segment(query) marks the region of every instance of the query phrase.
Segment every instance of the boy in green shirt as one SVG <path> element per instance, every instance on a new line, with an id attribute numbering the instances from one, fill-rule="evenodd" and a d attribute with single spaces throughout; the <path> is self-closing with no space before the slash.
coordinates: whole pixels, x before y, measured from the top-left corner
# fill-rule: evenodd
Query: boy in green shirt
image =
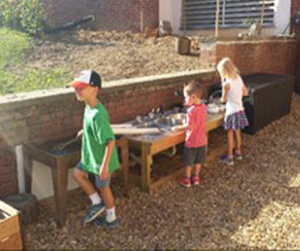
<path id="1" fill-rule="evenodd" d="M 119 222 L 115 212 L 114 199 L 110 187 L 111 174 L 119 167 L 118 155 L 115 147 L 115 137 L 112 131 L 107 111 L 97 98 L 98 93 L 101 88 L 101 78 L 98 73 L 92 70 L 84 70 L 69 85 L 74 88 L 78 100 L 86 104 L 83 121 L 83 130 L 78 133 L 78 136 L 82 136 L 81 160 L 78 164 L 75 171 L 75 178 L 77 182 L 84 191 L 91 199 L 92 205 L 88 213 L 84 218 L 84 223 L 88 223 L 94 220 L 96 225 L 111 228 L 117 227 Z M 101 197 L 87 177 L 88 172 L 95 175 L 96 185 L 100 191 Z M 106 216 L 97 217 L 106 210 Z"/>

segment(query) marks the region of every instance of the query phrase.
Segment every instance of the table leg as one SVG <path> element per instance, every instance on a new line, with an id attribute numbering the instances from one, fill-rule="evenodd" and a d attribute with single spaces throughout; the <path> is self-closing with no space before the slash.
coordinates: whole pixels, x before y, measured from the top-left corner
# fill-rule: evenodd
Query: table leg
<path id="1" fill-rule="evenodd" d="M 59 229 L 60 228 L 64 226 L 66 218 L 67 195 L 68 177 L 68 167 L 66 166 L 57 166 L 57 168 L 51 168 L 52 170 L 53 187 L 54 189 L 55 204 L 56 218 Z"/>
<path id="2" fill-rule="evenodd" d="M 151 180 L 151 171 L 152 157 L 149 153 L 149 148 L 147 145 L 143 145 L 142 148 L 142 181 L 141 185 L 143 190 L 147 192 L 150 192 Z"/>
<path id="3" fill-rule="evenodd" d="M 122 163 L 123 170 L 124 182 L 125 195 L 128 196 L 129 190 L 129 155 L 128 146 L 128 142 L 126 142 L 126 146 L 125 144 L 121 149 Z"/>

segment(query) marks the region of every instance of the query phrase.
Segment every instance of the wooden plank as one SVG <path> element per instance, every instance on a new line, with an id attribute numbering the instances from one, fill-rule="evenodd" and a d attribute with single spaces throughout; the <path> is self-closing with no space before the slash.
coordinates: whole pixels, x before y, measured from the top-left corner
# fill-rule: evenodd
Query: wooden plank
<path id="1" fill-rule="evenodd" d="M 68 167 L 64 166 L 60 166 L 60 167 L 52 169 L 52 180 L 54 192 L 55 204 L 56 218 L 57 224 L 59 228 L 63 227 L 66 219 L 67 196 L 68 176 Z"/>
<path id="2" fill-rule="evenodd" d="M 21 250 L 23 249 L 22 244 L 22 240 L 20 232 L 16 233 L 15 233 L 9 237 L 5 238 L 6 239 L 1 239 L 0 244 L 0 250 Z"/>
<path id="3" fill-rule="evenodd" d="M 153 144 L 150 149 L 150 153 L 153 155 L 157 153 L 167 149 L 180 143 L 184 142 L 185 138 L 185 133 L 183 130 L 182 132 L 175 134 L 170 135 L 162 140 L 159 141 Z"/>
<path id="4" fill-rule="evenodd" d="M 14 235 L 19 235 L 20 237 L 20 230 L 19 215 L 19 211 L 7 204 L 2 201 L 0 201 L 0 209 L 7 214 L 6 218 L 0 221 L 0 240 L 1 244 L 0 249 L 7 249 L 4 247 L 8 247 L 8 249 L 15 249 L 22 248 L 22 243 L 20 238 L 20 244 L 16 243 L 13 242 L 16 240 L 11 241 L 11 237 L 12 239 Z"/>
<path id="5" fill-rule="evenodd" d="M 54 157 L 42 150 L 37 147 L 30 144 L 24 144 L 24 150 L 26 147 L 26 150 L 25 151 L 31 155 L 33 159 L 38 161 L 42 163 L 51 167 L 55 167 L 56 165 L 56 160 Z"/>
<path id="6" fill-rule="evenodd" d="M 65 155 L 60 158 L 57 158 L 56 161 L 56 166 L 55 164 L 54 168 L 58 168 L 60 166 L 65 166 L 69 168 L 72 168 L 77 165 L 80 160 L 81 156 L 81 151 L 77 151 L 68 155 Z"/>
<path id="7" fill-rule="evenodd" d="M 14 216 L 19 214 L 19 211 L 11 206 L 0 200 L 0 209 L 2 210 L 11 216 Z"/>
<path id="8" fill-rule="evenodd" d="M 163 184 L 168 181 L 179 176 L 180 175 L 184 173 L 185 167 L 183 167 L 177 170 L 173 173 L 166 176 L 157 180 L 152 183 L 150 189 L 150 193 L 153 193 L 155 189 L 156 189 Z"/>
<path id="9" fill-rule="evenodd" d="M 1 241 L 14 234 L 20 232 L 19 219 L 17 215 L 8 218 L 2 221 L 1 220 L 0 229 L 0 239 Z"/>
<path id="10" fill-rule="evenodd" d="M 141 186 L 143 190 L 148 192 L 151 184 L 151 169 L 152 157 L 149 153 L 149 146 L 144 144 L 142 146 L 142 179 Z"/>
<path id="11" fill-rule="evenodd" d="M 129 155 L 128 140 L 124 138 L 123 138 L 117 141 L 117 146 L 121 148 L 121 152 L 122 166 L 123 170 L 124 186 L 125 193 L 128 197 L 129 187 Z"/>

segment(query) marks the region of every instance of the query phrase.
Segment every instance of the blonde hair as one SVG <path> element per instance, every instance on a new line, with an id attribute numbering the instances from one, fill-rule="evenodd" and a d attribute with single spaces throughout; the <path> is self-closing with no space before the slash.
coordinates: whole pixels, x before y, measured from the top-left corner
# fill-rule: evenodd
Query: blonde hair
<path id="1" fill-rule="evenodd" d="M 236 78 L 238 76 L 239 72 L 239 71 L 230 59 L 230 58 L 225 57 L 227 58 L 223 58 L 219 63 L 218 62 L 217 69 L 220 74 L 222 78 Z"/>
<path id="2" fill-rule="evenodd" d="M 193 94 L 197 96 L 199 98 L 201 98 L 202 94 L 202 90 L 199 86 L 199 83 L 196 81 L 194 80 L 190 82 L 184 87 L 184 93 L 185 93 L 189 96 L 193 95 Z"/>

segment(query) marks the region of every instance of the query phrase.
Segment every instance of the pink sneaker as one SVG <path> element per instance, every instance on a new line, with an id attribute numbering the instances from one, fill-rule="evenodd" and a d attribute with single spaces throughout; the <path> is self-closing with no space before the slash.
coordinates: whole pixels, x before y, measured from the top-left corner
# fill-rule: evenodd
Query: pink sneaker
<path id="1" fill-rule="evenodd" d="M 189 188 L 190 186 L 191 188 L 191 179 L 187 177 L 182 177 L 178 182 L 179 185 L 185 187 Z"/>
<path id="2" fill-rule="evenodd" d="M 192 184 L 195 185 L 199 185 L 200 183 L 200 179 L 198 175 L 193 175 L 192 178 Z"/>

